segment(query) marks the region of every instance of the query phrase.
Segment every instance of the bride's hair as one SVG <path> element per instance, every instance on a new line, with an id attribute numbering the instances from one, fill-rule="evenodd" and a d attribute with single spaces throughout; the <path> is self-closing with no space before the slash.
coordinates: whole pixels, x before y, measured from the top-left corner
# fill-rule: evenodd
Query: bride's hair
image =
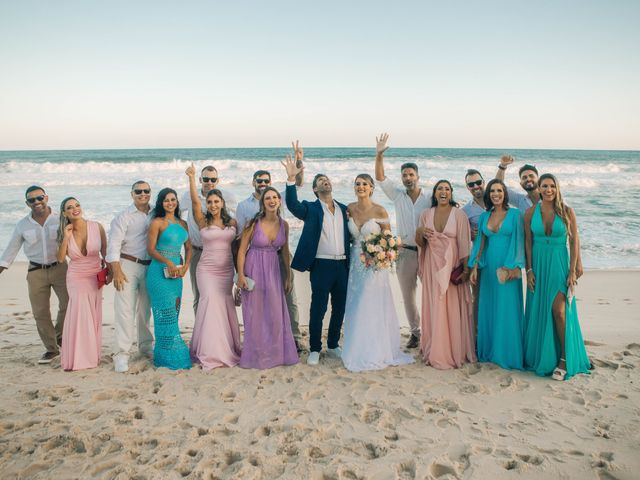
<path id="1" fill-rule="evenodd" d="M 373 191 L 375 187 L 375 183 L 373 179 L 369 174 L 365 173 L 362 173 L 357 175 L 354 181 L 354 185 L 358 179 L 362 179 L 366 181 L 366 182 L 370 184 L 372 190 L 370 194 L 370 197 L 373 193 Z"/>

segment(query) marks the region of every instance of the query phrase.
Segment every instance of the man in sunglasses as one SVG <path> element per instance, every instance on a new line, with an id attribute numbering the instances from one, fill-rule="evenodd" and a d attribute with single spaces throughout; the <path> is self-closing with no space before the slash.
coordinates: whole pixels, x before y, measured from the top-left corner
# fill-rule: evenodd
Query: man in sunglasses
<path id="1" fill-rule="evenodd" d="M 189 235 L 192 245 L 192 254 L 189 271 L 194 300 L 193 305 L 194 313 L 196 312 L 199 299 L 199 292 L 196 277 L 196 268 L 202 254 L 203 245 L 201 240 L 199 228 L 194 217 L 191 213 L 192 207 L 192 203 L 189 190 L 187 190 L 180 200 L 180 207 L 182 212 L 189 212 L 187 222 L 189 231 Z M 219 188 L 220 181 L 218 173 L 215 167 L 211 165 L 207 165 L 201 170 L 201 174 L 199 180 L 201 186 L 199 194 L 202 212 L 206 214 L 206 197 L 209 191 L 215 189 L 220 190 L 225 202 L 227 211 L 231 216 L 235 218 L 237 202 L 234 195 L 230 192 Z"/>
<path id="2" fill-rule="evenodd" d="M 411 335 L 406 348 L 417 348 L 419 344 L 420 332 L 420 316 L 418 312 L 416 301 L 416 293 L 418 274 L 418 251 L 415 241 L 415 235 L 421 213 L 426 209 L 431 207 L 430 199 L 419 184 L 418 165 L 412 162 L 403 163 L 400 168 L 402 187 L 395 181 L 385 176 L 384 163 L 384 154 L 387 149 L 388 134 L 384 133 L 376 139 L 375 176 L 385 194 L 395 204 L 397 233 L 401 237 L 402 245 L 396 265 L 397 277 L 401 288 L 406 316 L 410 327 Z"/>
<path id="3" fill-rule="evenodd" d="M 249 197 L 238 204 L 236 218 L 238 226 L 238 235 L 242 232 L 245 226 L 258 212 L 260 207 L 260 199 L 263 191 L 269 186 L 271 186 L 271 176 L 269 171 L 263 170 L 258 170 L 253 175 L 253 184 L 254 191 Z M 298 352 L 299 354 L 302 350 L 301 336 L 299 328 L 299 319 L 296 294 L 294 281 L 291 290 L 285 295 L 293 334 Z M 299 168 L 303 168 L 303 160 L 304 152 L 298 141 L 292 144 L 296 164 Z M 295 184 L 298 189 L 302 187 L 304 178 L 302 169 L 295 179 Z M 281 216 L 284 216 L 286 208 L 286 190 L 280 193 L 282 198 Z M 279 254 L 281 273 L 285 271 L 284 260 L 291 262 L 291 259 L 284 259 Z M 282 279 L 286 278 L 283 274 Z"/>
<path id="4" fill-rule="evenodd" d="M 48 196 L 42 187 L 34 185 L 27 188 L 25 193 L 26 203 L 32 212 L 18 222 L 8 245 L 0 259 L 0 273 L 10 267 L 22 246 L 29 262 L 27 279 L 30 302 L 38 333 L 47 351 L 39 359 L 38 364 L 48 364 L 59 355 L 59 348 L 61 344 L 64 320 L 68 302 L 68 295 L 66 285 L 67 264 L 56 260 L 58 247 L 57 243 L 58 215 L 48 205 Z M 52 322 L 50 306 L 51 288 L 58 298 L 59 307 L 55 327 Z"/>
<path id="5" fill-rule="evenodd" d="M 122 373 L 127 371 L 130 352 L 135 338 L 137 337 L 138 350 L 144 355 L 151 356 L 153 349 L 153 337 L 150 327 L 150 304 L 146 286 L 146 273 L 150 261 L 147 251 L 147 235 L 149 220 L 151 190 L 147 181 L 139 180 L 132 185 L 130 194 L 133 202 L 130 206 L 116 216 L 111 223 L 106 258 L 113 275 L 113 283 L 116 289 L 114 300 L 116 345 L 114 355 L 114 368 L 116 372 Z M 137 324 L 137 335 L 133 334 Z"/>
<path id="6" fill-rule="evenodd" d="M 477 235 L 478 229 L 478 221 L 480 216 L 485 210 L 484 198 L 485 186 L 484 180 L 480 172 L 474 169 L 468 169 L 465 175 L 465 183 L 468 190 L 472 197 L 471 199 L 462 209 L 467 216 L 469 220 L 471 231 L 471 240 L 474 241 Z"/>

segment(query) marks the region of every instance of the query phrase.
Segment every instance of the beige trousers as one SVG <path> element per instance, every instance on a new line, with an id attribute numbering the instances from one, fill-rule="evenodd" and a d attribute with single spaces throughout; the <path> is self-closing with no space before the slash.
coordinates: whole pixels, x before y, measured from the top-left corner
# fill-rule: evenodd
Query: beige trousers
<path id="1" fill-rule="evenodd" d="M 399 255 L 396 266 L 396 271 L 404 303 L 405 312 L 410 328 L 411 334 L 420 337 L 420 318 L 416 302 L 416 292 L 418 276 L 418 252 L 400 247 Z"/>

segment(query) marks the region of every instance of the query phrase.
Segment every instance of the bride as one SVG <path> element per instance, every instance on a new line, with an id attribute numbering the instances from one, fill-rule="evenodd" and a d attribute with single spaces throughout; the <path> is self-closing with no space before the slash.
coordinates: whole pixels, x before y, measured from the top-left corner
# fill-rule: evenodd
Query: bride
<path id="1" fill-rule="evenodd" d="M 372 233 L 378 234 L 383 229 L 390 229 L 388 214 L 383 207 L 371 201 L 375 182 L 369 174 L 359 174 L 355 180 L 354 186 L 357 202 L 351 203 L 347 209 L 349 217 L 348 226 L 353 241 L 352 246 L 345 313 L 344 344 L 342 359 L 346 368 L 351 371 L 379 370 L 391 365 L 414 363 L 414 359 L 400 350 L 400 340 L 399 325 L 390 285 L 390 270 L 375 270 L 366 268 L 360 259 L 361 245 L 363 238 Z"/>

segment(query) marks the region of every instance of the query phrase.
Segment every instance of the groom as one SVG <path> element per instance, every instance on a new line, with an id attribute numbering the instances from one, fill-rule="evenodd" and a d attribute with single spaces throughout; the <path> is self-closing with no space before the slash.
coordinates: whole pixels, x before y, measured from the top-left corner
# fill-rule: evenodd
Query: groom
<path id="1" fill-rule="evenodd" d="M 317 198 L 316 202 L 298 201 L 295 183 L 296 177 L 302 169 L 296 165 L 296 161 L 289 156 L 283 163 L 287 171 L 286 205 L 293 215 L 305 223 L 291 266 L 296 271 L 310 271 L 311 289 L 312 294 L 309 319 L 310 353 L 306 363 L 310 365 L 318 365 L 321 348 L 322 325 L 330 294 L 331 296 L 331 316 L 329 325 L 327 345 L 329 355 L 340 358 L 341 350 L 338 345 L 344 314 L 348 279 L 349 257 L 349 235 L 347 221 L 346 206 L 332 199 L 332 187 L 329 178 L 323 174 L 316 174 L 311 185 Z"/>

